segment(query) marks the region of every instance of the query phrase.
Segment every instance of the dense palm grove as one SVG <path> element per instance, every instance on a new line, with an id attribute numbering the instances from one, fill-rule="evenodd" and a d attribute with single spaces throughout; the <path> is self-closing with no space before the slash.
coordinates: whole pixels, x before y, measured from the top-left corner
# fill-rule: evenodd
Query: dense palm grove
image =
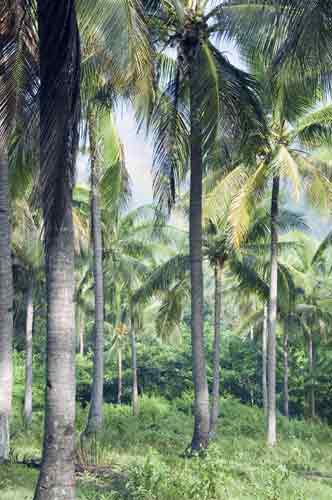
<path id="1" fill-rule="evenodd" d="M 328 225 L 332 206 L 331 136 L 332 6 L 325 0 L 91 0 L 4 0 L 0 7 L 0 464 L 0 487 L 10 496 L 10 466 L 39 469 L 29 489 L 8 498 L 32 498 L 36 500 L 117 499 L 332 498 L 331 488 L 314 489 L 307 477 L 330 445 L 332 352 L 331 235 Z M 153 204 L 134 208 L 130 170 L 117 125 L 119 113 L 131 109 L 153 147 Z M 76 164 L 79 151 L 86 159 L 88 183 L 76 183 Z M 142 462 L 147 443 L 165 455 L 165 463 L 154 453 Z M 295 470 L 304 476 L 298 482 L 288 479 Z M 312 473 L 316 479 L 329 479 L 328 472 Z M 292 439 L 308 440 L 308 444 L 292 446 Z M 249 443 L 248 435 L 260 442 L 260 449 Z M 234 442 L 238 438 L 244 441 L 242 451 Z M 241 68 L 229 61 L 233 53 Z M 129 451 L 137 458 L 125 461 Z M 89 475 L 95 483 L 89 491 Z M 239 483 L 233 477 L 238 467 Z"/>

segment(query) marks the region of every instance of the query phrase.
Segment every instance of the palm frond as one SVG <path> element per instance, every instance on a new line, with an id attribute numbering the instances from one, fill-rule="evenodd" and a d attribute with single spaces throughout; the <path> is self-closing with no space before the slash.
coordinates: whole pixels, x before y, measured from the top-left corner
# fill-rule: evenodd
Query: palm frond
<path id="1" fill-rule="evenodd" d="M 146 302 L 156 293 L 170 289 L 175 280 L 181 280 L 188 271 L 190 264 L 190 260 L 188 256 L 182 255 L 177 255 L 170 259 L 156 269 L 147 280 L 143 286 L 138 290 L 136 292 L 133 297 L 133 303 L 138 302 Z"/>
<path id="2" fill-rule="evenodd" d="M 80 117 L 80 45 L 74 1 L 62 0 L 55 5 L 52 1 L 38 2 L 38 19 L 40 38 L 40 62 L 41 72 L 40 79 L 41 83 L 40 94 L 40 153 L 41 171 L 39 184 L 44 213 L 46 242 L 53 238 L 62 225 L 64 216 L 70 210 L 71 202 L 71 193 L 74 183 L 74 173 L 76 156 L 78 145 L 78 128 Z M 58 32 L 57 26 L 62 26 L 62 31 Z"/>
<path id="3" fill-rule="evenodd" d="M 313 265 L 314 264 L 318 262 L 322 257 L 326 251 L 332 244 L 332 231 L 328 233 L 328 234 L 324 239 L 319 245 L 312 260 Z"/>

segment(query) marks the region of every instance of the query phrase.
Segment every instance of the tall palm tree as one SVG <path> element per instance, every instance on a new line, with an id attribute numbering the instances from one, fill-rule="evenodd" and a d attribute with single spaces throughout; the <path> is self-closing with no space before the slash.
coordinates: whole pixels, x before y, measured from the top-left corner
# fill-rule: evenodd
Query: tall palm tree
<path id="1" fill-rule="evenodd" d="M 12 243 L 15 266 L 24 277 L 26 284 L 26 326 L 25 330 L 26 338 L 25 361 L 25 376 L 24 419 L 27 426 L 31 425 L 32 417 L 32 384 L 33 380 L 32 363 L 33 357 L 32 342 L 34 311 L 34 294 L 36 284 L 41 281 L 44 260 L 42 240 L 42 231 L 40 214 L 33 210 L 27 199 L 19 199 L 13 205 L 13 220 Z M 28 189 L 26 194 L 30 194 Z"/>
<path id="2" fill-rule="evenodd" d="M 47 300 L 47 379 L 43 457 L 40 474 L 34 498 L 38 500 L 46 497 L 50 499 L 75 499 L 74 454 L 75 388 L 75 328 L 74 305 L 74 239 L 72 209 L 72 197 L 73 177 L 78 141 L 78 124 L 80 116 L 80 51 L 75 6 L 74 1 L 49 2 L 38 2 L 39 51 L 40 55 L 40 147 L 42 201 L 45 229 Z"/>
<path id="3" fill-rule="evenodd" d="M 236 238 L 243 232 L 248 218 L 245 214 L 251 211 L 258 198 L 272 182 L 270 220 L 271 241 L 270 260 L 270 294 L 268 306 L 268 425 L 267 442 L 273 447 L 276 443 L 276 399 L 275 395 L 276 379 L 276 344 L 275 329 L 277 314 L 278 280 L 278 258 L 277 254 L 278 240 L 279 199 L 281 178 L 287 178 L 298 200 L 301 190 L 301 179 L 305 178 L 306 194 L 315 204 L 328 199 L 330 180 L 331 176 L 328 166 L 316 161 L 310 150 L 329 141 L 332 113 L 331 105 L 323 103 L 319 108 L 315 108 L 317 94 L 308 92 L 299 82 L 286 82 L 281 74 L 279 79 L 268 79 L 268 66 L 259 64 L 254 67 L 256 75 L 264 87 L 265 106 L 269 131 L 266 137 L 266 143 L 258 151 L 257 157 L 259 161 L 254 172 L 243 185 L 233 204 L 235 210 L 231 216 L 235 228 L 239 229 L 239 233 L 235 232 Z"/>
<path id="4" fill-rule="evenodd" d="M 104 371 L 104 298 L 103 271 L 103 255 L 100 198 L 99 190 L 100 170 L 100 160 L 97 143 L 99 137 L 96 137 L 97 127 L 97 116 L 94 110 L 90 110 L 88 118 L 89 128 L 90 161 L 91 169 L 90 175 L 91 179 L 91 224 L 92 228 L 93 260 L 94 288 L 95 306 L 94 344 L 95 342 L 94 357 L 94 371 L 90 410 L 87 429 L 88 432 L 95 432 L 101 428 L 102 424 L 103 387 Z"/>
<path id="5" fill-rule="evenodd" d="M 195 422 L 191 450 L 200 450 L 208 445 L 210 424 L 209 403 L 203 335 L 202 215 L 202 191 L 203 159 L 214 142 L 214 138 L 220 126 L 226 129 L 250 130 L 258 127 L 253 122 L 261 117 L 254 82 L 250 76 L 234 67 L 212 41 L 214 36 L 227 37 L 231 36 L 223 11 L 227 12 L 228 6 L 221 3 L 209 10 L 207 2 L 190 0 L 173 1 L 147 2 L 146 14 L 150 28 L 152 42 L 156 50 L 158 86 L 157 99 L 149 119 L 155 142 L 155 164 L 157 171 L 155 182 L 156 197 L 165 208 L 170 208 L 174 200 L 175 190 L 190 170 L 190 253 L 191 259 L 192 353 L 195 396 Z M 174 59 L 165 52 L 170 46 L 175 53 Z M 206 78 L 199 78 L 203 72 Z"/>
<path id="6" fill-rule="evenodd" d="M 2 141 L 0 145 L 0 252 L 0 342 L 0 380 L 1 384 L 0 409 L 0 462 L 7 460 L 9 453 L 9 418 L 11 414 L 12 380 L 12 341 L 13 329 L 12 306 L 12 275 L 10 241 L 9 202 L 8 160 L 5 147 Z"/>
<path id="7" fill-rule="evenodd" d="M 104 15 L 98 14 L 97 22 L 91 25 L 84 22 L 84 15 L 80 23 L 83 43 L 82 86 L 83 108 L 86 112 L 86 118 L 89 135 L 91 190 L 91 219 L 94 269 L 95 313 L 94 343 L 94 373 L 90 409 L 86 431 L 88 433 L 100 430 L 103 418 L 102 412 L 104 367 L 104 295 L 103 274 L 102 213 L 100 186 L 101 179 L 105 174 L 105 165 L 111 153 L 113 163 L 122 161 L 122 147 L 116 134 L 113 121 L 105 126 L 105 108 L 110 116 L 117 98 L 130 95 L 138 91 L 134 86 L 149 81 L 149 52 L 139 3 L 135 0 L 129 0 L 116 7 L 112 1 L 102 2 L 98 1 L 96 6 Z M 108 206 L 115 197 L 111 192 L 112 188 L 116 193 L 117 189 L 114 184 L 109 191 L 111 199 L 107 200 Z M 116 38 L 117 44 L 113 43 Z M 84 1 L 80 3 L 84 6 Z"/>
<path id="8" fill-rule="evenodd" d="M 9 187 L 9 165 L 11 158 L 11 148 L 13 141 L 14 131 L 24 127 L 29 120 L 27 114 L 31 117 L 31 113 L 26 111 L 26 105 L 31 96 L 30 90 L 33 86 L 33 73 L 32 69 L 35 65 L 35 50 L 36 46 L 33 27 L 24 12 L 25 2 L 19 3 L 11 0 L 1 3 L 0 10 L 1 25 L 0 32 L 0 128 L 1 202 L 1 230 L 0 269 L 1 276 L 0 295 L 0 378 L 2 389 L 0 397 L 0 462 L 8 458 L 9 448 L 9 420 L 11 412 L 12 384 L 12 338 L 13 330 L 12 307 L 13 298 L 12 293 L 12 274 L 10 246 L 10 232 L 9 209 L 10 200 Z M 20 75 L 17 79 L 18 70 Z"/>
<path id="9" fill-rule="evenodd" d="M 91 165 L 91 216 L 93 248 L 95 304 L 94 353 L 94 370 L 90 409 L 87 425 L 87 433 L 101 430 L 103 415 L 104 350 L 104 301 L 103 256 L 105 249 L 102 242 L 103 234 L 105 240 L 106 227 L 103 228 L 103 220 L 110 219 L 109 224 L 117 210 L 118 206 L 127 195 L 128 191 L 128 175 L 123 160 L 121 143 L 116 133 L 113 120 L 107 122 L 94 116 L 89 118 Z"/>
<path id="10" fill-rule="evenodd" d="M 154 233 L 153 217 L 156 211 L 150 207 L 143 206 L 133 210 L 121 216 L 121 209 L 113 221 L 105 220 L 105 238 L 106 286 L 109 294 L 112 294 L 112 307 L 108 314 L 110 324 L 114 333 L 114 345 L 118 345 L 118 360 L 120 364 L 122 345 L 127 337 L 130 341 L 132 377 L 132 402 L 133 414 L 137 416 L 139 411 L 137 364 L 136 333 L 142 322 L 143 307 L 133 301 L 133 295 L 136 289 L 141 285 L 154 261 L 155 256 L 162 245 Z"/>
<path id="11" fill-rule="evenodd" d="M 17 15 L 14 4 L 2 5 L 0 9 L 2 24 L 0 34 L 0 66 L 1 70 L 0 85 L 0 97 L 1 101 L 0 110 L 0 223 L 1 227 L 0 242 L 0 381 L 2 389 L 0 395 L 0 463 L 9 457 L 9 419 L 11 414 L 13 377 L 12 370 L 12 348 L 13 328 L 12 305 L 13 300 L 12 289 L 12 273 L 10 244 L 9 193 L 9 164 L 8 154 L 9 136 L 12 123 L 12 109 L 10 109 L 10 100 L 8 96 L 12 92 L 10 77 L 10 66 L 13 62 L 11 53 L 16 41 Z"/>

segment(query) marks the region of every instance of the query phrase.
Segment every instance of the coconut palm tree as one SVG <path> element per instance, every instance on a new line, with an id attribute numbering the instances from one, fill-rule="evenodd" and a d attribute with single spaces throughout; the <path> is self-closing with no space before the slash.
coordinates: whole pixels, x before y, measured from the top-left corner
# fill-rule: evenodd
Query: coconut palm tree
<path id="1" fill-rule="evenodd" d="M 56 6 L 50 2 L 38 2 L 39 52 L 41 73 L 40 80 L 40 153 L 42 202 L 45 230 L 47 300 L 48 305 L 47 324 L 47 380 L 43 458 L 39 479 L 34 498 L 38 500 L 46 496 L 51 499 L 75 499 L 74 463 L 75 371 L 74 274 L 74 249 L 72 207 L 72 195 L 73 177 L 78 139 L 78 125 L 80 114 L 79 96 L 80 62 L 79 38 L 74 2 L 58 2 Z"/>
<path id="2" fill-rule="evenodd" d="M 1 25 L 0 34 L 0 165 L 0 225 L 1 229 L 0 242 L 0 381 L 2 389 L 0 396 L 0 462 L 7 460 L 9 453 L 9 420 L 11 415 L 12 401 L 12 386 L 13 382 L 12 361 L 13 319 L 12 313 L 13 305 L 12 267 L 11 258 L 9 209 L 10 205 L 9 178 L 9 149 L 11 141 L 11 135 L 15 126 L 16 112 L 22 112 L 22 100 L 17 99 L 17 87 L 14 68 L 20 56 L 24 51 L 28 62 L 27 37 L 29 30 L 20 10 L 14 1 L 1 3 L 0 10 Z M 26 81 L 25 65 L 22 69 L 22 82 Z M 18 31 L 18 26 L 22 27 Z"/>
<path id="3" fill-rule="evenodd" d="M 128 189 L 128 175 L 122 157 L 122 149 L 114 127 L 113 121 L 109 122 L 107 128 L 104 122 L 102 131 L 90 123 L 90 150 L 94 152 L 91 157 L 91 220 L 93 231 L 94 259 L 95 313 L 94 346 L 94 372 L 89 417 L 86 429 L 88 433 L 100 430 L 102 423 L 104 364 L 104 335 L 103 330 L 104 314 L 103 255 L 105 251 L 102 242 L 102 235 L 104 231 L 104 240 L 107 229 L 102 222 L 108 219 L 110 224 L 119 207 L 129 194 Z M 103 155 L 99 145 L 99 153 L 97 153 L 97 139 L 103 146 Z M 114 191 L 110 193 L 110 186 Z M 94 133 L 99 134 L 94 137 Z"/>
<path id="4" fill-rule="evenodd" d="M 310 418 L 314 418 L 316 413 L 315 408 L 315 376 L 316 354 L 316 348 L 319 338 L 324 337 L 329 331 L 331 320 L 330 308 L 331 304 L 331 287 L 329 277 L 330 259 L 322 257 L 319 250 L 321 248 L 313 238 L 296 235 L 297 240 L 302 244 L 295 247 L 294 251 L 288 256 L 287 264 L 293 274 L 298 290 L 298 298 L 295 305 L 293 315 L 296 321 L 296 325 L 303 333 L 306 346 L 308 361 L 308 377 L 306 383 L 307 406 L 306 413 Z"/>
<path id="5" fill-rule="evenodd" d="M 207 197 L 205 204 L 205 213 L 210 214 L 205 227 L 204 253 L 213 269 L 215 277 L 215 322 L 213 376 L 211 417 L 211 432 L 214 433 L 219 413 L 219 398 L 220 345 L 221 297 L 221 282 L 226 264 L 240 280 L 239 288 L 253 286 L 255 293 L 259 292 L 264 304 L 268 288 L 265 283 L 266 279 L 264 274 L 260 277 L 250 263 L 253 257 L 261 261 L 266 254 L 270 233 L 268 226 L 269 222 L 269 215 L 266 209 L 266 204 L 256 207 L 251 216 L 251 222 L 246 237 L 242 240 L 240 248 L 235 247 L 231 236 L 229 214 L 226 209 L 223 214 L 219 208 L 213 218 L 210 206 L 214 207 L 214 192 L 211 197 Z M 304 228 L 305 224 L 299 215 L 283 209 L 278 220 L 279 231 L 286 232 L 293 228 Z M 221 194 L 222 180 L 218 187 L 218 194 Z M 266 356 L 263 352 L 263 364 L 265 365 Z M 263 387 L 266 381 L 263 376 Z M 247 260 L 251 266 L 248 267 Z"/>
<path id="6" fill-rule="evenodd" d="M 109 219 L 105 222 L 105 253 L 106 287 L 111 297 L 112 307 L 108 314 L 108 321 L 112 326 L 112 331 L 118 334 L 114 336 L 115 343 L 118 347 L 118 359 L 120 367 L 121 347 L 125 339 L 130 338 L 132 370 L 132 400 L 133 414 L 137 416 L 139 411 L 137 365 L 136 334 L 142 324 L 143 318 L 144 305 L 136 303 L 133 299 L 135 292 L 142 284 L 150 270 L 151 266 L 155 266 L 155 260 L 159 251 L 165 251 L 165 241 L 170 244 L 170 237 L 167 233 L 167 228 L 157 235 L 154 231 L 154 226 L 153 222 L 156 211 L 151 207 L 144 206 L 133 210 L 121 216 L 121 210 L 112 223 Z M 129 334 L 124 336 L 123 332 Z M 125 329 L 121 326 L 125 325 Z"/>
<path id="7" fill-rule="evenodd" d="M 226 130 L 250 131 L 257 127 L 260 115 L 255 83 L 249 75 L 235 68 L 213 42 L 214 37 L 231 37 L 226 21 L 227 15 L 223 16 L 223 7 L 227 12 L 228 6 L 221 3 L 209 9 L 208 3 L 204 1 L 183 0 L 173 1 L 147 2 L 146 14 L 150 28 L 151 39 L 156 51 L 157 98 L 148 122 L 154 136 L 156 176 L 155 181 L 155 195 L 162 206 L 168 210 L 174 201 L 175 191 L 190 170 L 190 246 L 191 268 L 192 337 L 193 376 L 195 392 L 195 422 L 191 450 L 199 450 L 208 446 L 210 419 L 203 335 L 202 217 L 202 191 L 203 159 L 210 149 L 220 125 Z M 170 47 L 175 56 L 171 57 L 167 51 Z M 204 73 L 205 79 L 199 78 Z"/>
<path id="8" fill-rule="evenodd" d="M 314 203 L 327 201 L 330 188 L 330 174 L 328 165 L 316 162 L 310 151 L 314 148 L 320 146 L 329 140 L 331 125 L 332 109 L 330 104 L 322 104 L 319 108 L 315 107 L 317 94 L 308 92 L 296 82 L 287 83 L 283 78 L 268 80 L 268 66 L 256 64 L 256 75 L 265 89 L 265 105 L 269 130 L 266 144 L 257 153 L 258 167 L 243 185 L 233 204 L 234 210 L 231 216 L 235 230 L 235 239 L 244 232 L 248 215 L 257 198 L 263 194 L 272 182 L 270 221 L 271 236 L 270 265 L 270 295 L 268 307 L 268 389 L 269 393 L 268 430 L 267 440 L 269 445 L 274 446 L 276 442 L 276 399 L 275 395 L 276 351 L 275 327 L 277 318 L 278 274 L 278 260 L 277 256 L 278 238 L 277 224 L 279 216 L 279 204 L 280 184 L 281 178 L 287 178 L 298 200 L 301 189 L 301 179 L 305 178 L 306 194 Z"/>
<path id="9" fill-rule="evenodd" d="M 11 414 L 12 380 L 12 337 L 13 333 L 12 302 L 12 274 L 10 244 L 9 200 L 8 159 L 6 152 L 5 145 L 1 140 L 0 149 L 0 230 L 0 283 L 0 367 L 0 380 L 2 389 L 0 399 L 0 462 L 7 460 L 9 453 L 9 418 Z"/>
<path id="10" fill-rule="evenodd" d="M 122 147 L 116 132 L 112 114 L 116 100 L 120 97 L 128 96 L 136 92 L 135 86 L 149 81 L 149 49 L 145 34 L 145 30 L 138 2 L 130 0 L 117 8 L 112 1 L 97 2 L 97 6 L 104 14 L 104 19 L 99 12 L 96 25 L 85 24 L 83 15 L 81 22 L 83 59 L 82 68 L 82 94 L 89 141 L 91 191 L 91 220 L 94 270 L 95 312 L 95 328 L 94 371 L 91 402 L 86 432 L 90 433 L 100 430 L 102 423 L 104 356 L 104 296 L 103 271 L 102 212 L 100 186 L 102 177 L 106 178 L 105 165 L 122 161 Z M 115 197 L 111 190 L 117 191 L 115 184 L 109 189 L 110 199 L 106 201 L 109 206 Z M 117 45 L 113 42 L 117 38 Z M 112 34 L 116 37 L 112 40 Z M 118 29 L 122 26 L 123 30 Z"/>
<path id="11" fill-rule="evenodd" d="M 42 230 L 40 214 L 30 206 L 30 205 L 24 198 L 15 202 L 13 213 L 13 220 L 12 243 L 15 268 L 20 270 L 20 273 L 24 276 L 26 284 L 26 326 L 25 330 L 26 338 L 25 361 L 25 376 L 24 419 L 27 426 L 31 426 L 32 416 L 32 385 L 33 379 L 32 364 L 33 356 L 32 343 L 34 308 L 34 293 L 36 284 L 43 278 L 43 268 L 44 260 L 42 240 Z"/>

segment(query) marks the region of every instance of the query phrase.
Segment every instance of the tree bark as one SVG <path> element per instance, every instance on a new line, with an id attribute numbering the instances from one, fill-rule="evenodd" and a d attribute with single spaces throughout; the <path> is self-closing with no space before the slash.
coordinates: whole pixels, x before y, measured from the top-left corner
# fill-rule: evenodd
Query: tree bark
<path id="1" fill-rule="evenodd" d="M 39 478 L 33 500 L 75 500 L 75 470 L 74 465 L 75 437 L 75 356 L 76 346 L 74 292 L 74 236 L 72 210 L 72 190 L 74 182 L 74 169 L 78 144 L 80 61 L 80 48 L 74 0 L 37 0 L 38 13 L 40 66 L 40 136 L 41 192 L 43 204 L 45 235 L 47 302 L 47 362 L 44 441 L 43 446 L 43 455 Z"/>
<path id="2" fill-rule="evenodd" d="M 268 314 L 268 335 L 267 358 L 268 390 L 268 415 L 267 438 L 267 442 L 269 446 L 275 446 L 277 438 L 276 419 L 276 334 L 277 312 L 278 276 L 278 237 L 277 220 L 279 212 L 279 198 L 280 180 L 277 175 L 273 180 L 271 211 L 271 253 L 270 257 L 271 261 L 270 266 L 271 270 L 270 283 L 270 290 Z"/>
<path id="3" fill-rule="evenodd" d="M 74 499 L 74 433 L 75 411 L 75 349 L 74 292 L 74 255 L 72 213 L 69 207 L 58 236 L 49 246 L 47 254 L 47 292 L 48 306 L 47 329 L 47 388 L 45 414 L 45 429 L 42 467 L 34 500 L 61 500 Z"/>
<path id="4" fill-rule="evenodd" d="M 12 389 L 13 381 L 12 358 L 13 326 L 13 295 L 12 272 L 10 238 L 9 196 L 8 159 L 5 146 L 0 142 L 0 463 L 8 459 L 10 442 L 9 427 L 9 421 L 12 409 Z"/>
<path id="5" fill-rule="evenodd" d="M 33 347 L 32 343 L 34 307 L 33 300 L 33 293 L 34 285 L 31 277 L 28 286 L 27 294 L 26 317 L 26 332 L 25 367 L 25 385 L 24 408 L 24 418 L 25 424 L 28 428 L 31 424 L 32 420 L 32 394 L 33 372 L 32 366 L 33 358 Z"/>
<path id="6" fill-rule="evenodd" d="M 283 349 L 284 363 L 284 414 L 288 419 L 289 415 L 289 337 L 287 329 L 287 324 L 285 324 L 284 327 Z"/>
<path id="7" fill-rule="evenodd" d="M 122 349 L 120 346 L 118 349 L 118 391 L 117 401 L 121 406 L 122 400 Z"/>
<path id="8" fill-rule="evenodd" d="M 93 378 L 90 408 L 86 432 L 89 433 L 97 432 L 102 428 L 103 418 L 103 394 L 104 372 L 104 309 L 103 260 L 101 213 L 99 186 L 99 175 L 100 177 L 97 147 L 97 126 L 95 113 L 92 110 L 89 115 L 89 130 L 90 150 L 91 172 L 91 212 L 93 243 L 94 263 L 94 287 L 95 309 L 94 348 Z"/>
<path id="9" fill-rule="evenodd" d="M 191 446 L 192 451 L 198 451 L 208 446 L 210 425 L 209 408 L 209 400 L 204 347 L 203 320 L 203 279 L 202 256 L 202 142 L 200 122 L 200 104 L 197 95 L 196 86 L 201 75 L 197 75 L 195 58 L 189 60 L 191 70 L 190 79 L 190 119 L 191 123 L 190 142 L 191 153 L 190 158 L 190 165 L 191 169 L 190 176 L 190 232 L 189 236 L 190 242 L 191 290 L 191 328 L 193 377 L 195 398 L 195 412 L 194 431 Z"/>
<path id="10" fill-rule="evenodd" d="M 267 378 L 267 340 L 268 334 L 267 319 L 268 313 L 267 309 L 267 305 L 264 305 L 264 319 L 262 337 L 262 382 L 263 404 L 264 412 L 267 417 L 268 409 L 268 399 Z"/>
<path id="11" fill-rule="evenodd" d="M 131 357 L 132 379 L 132 409 L 134 417 L 139 415 L 139 404 L 138 387 L 137 364 L 137 353 L 136 338 L 135 331 L 132 325 L 131 332 Z"/>
<path id="12" fill-rule="evenodd" d="M 210 436 L 212 437 L 215 435 L 216 431 L 219 414 L 220 400 L 220 369 L 221 329 L 221 307 L 222 267 L 223 267 L 221 263 L 217 263 L 214 270 L 215 278 L 215 308 L 214 331 L 213 358 L 213 373 L 212 396 L 210 419 Z"/>
<path id="13" fill-rule="evenodd" d="M 83 320 L 81 320 L 80 329 L 79 336 L 80 334 L 79 340 L 80 338 L 80 342 L 79 346 L 80 350 L 80 355 L 83 356 L 84 356 L 84 325 Z"/>
<path id="14" fill-rule="evenodd" d="M 311 331 L 308 335 L 308 350 L 309 372 L 310 381 L 309 398 L 309 415 L 311 419 L 314 419 L 316 415 L 315 393 L 314 382 L 314 366 L 315 362 L 314 357 L 314 346 L 313 339 Z"/>

